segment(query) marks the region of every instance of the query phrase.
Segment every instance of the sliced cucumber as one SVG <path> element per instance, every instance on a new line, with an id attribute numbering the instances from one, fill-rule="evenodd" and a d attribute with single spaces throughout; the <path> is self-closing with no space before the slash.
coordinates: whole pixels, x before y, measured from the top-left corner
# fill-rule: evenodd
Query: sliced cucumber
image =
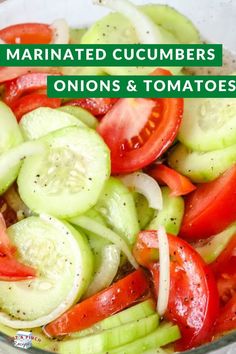
<path id="1" fill-rule="evenodd" d="M 148 5 L 141 6 L 142 11 L 151 18 L 156 25 L 160 26 L 171 33 L 180 43 L 188 44 L 189 43 L 200 43 L 200 37 L 199 33 L 197 29 L 191 21 L 186 17 L 173 8 L 167 5 L 148 4 Z"/>
<path id="2" fill-rule="evenodd" d="M 1 155 L 0 156 L 0 195 L 2 195 L 16 179 L 18 175 L 22 162 L 27 156 L 30 156 L 40 154 L 45 150 L 45 145 L 41 142 L 27 142 L 14 147 Z"/>
<path id="3" fill-rule="evenodd" d="M 223 149 L 207 152 L 202 152 L 192 151 L 187 148 L 181 144 L 177 144 L 173 149 L 169 155 L 168 160 L 169 165 L 176 170 L 182 174 L 190 178 L 194 182 L 200 183 L 205 182 L 211 181 L 215 179 L 236 163 L 236 144 Z"/>
<path id="4" fill-rule="evenodd" d="M 131 307 L 114 315 L 109 317 L 102 321 L 89 328 L 79 332 L 71 333 L 70 338 L 78 338 L 92 334 L 100 332 L 103 330 L 111 329 L 130 322 L 137 321 L 144 318 L 156 313 L 155 308 L 155 304 L 153 300 L 150 299 L 145 301 Z"/>
<path id="5" fill-rule="evenodd" d="M 212 263 L 220 254 L 225 248 L 230 241 L 235 235 L 236 231 L 236 224 L 232 224 L 232 225 L 219 234 L 213 236 L 206 241 L 208 242 L 203 244 L 203 245 L 199 244 L 194 247 L 197 251 L 202 257 L 206 263 Z"/>
<path id="6" fill-rule="evenodd" d="M 15 328 L 32 328 L 44 325 L 58 317 L 68 309 L 75 301 L 79 299 L 84 292 L 91 278 L 93 263 L 93 257 L 87 241 L 81 234 L 68 224 L 43 214 L 41 217 L 30 217 L 15 224 L 8 229 L 8 234 L 11 240 L 17 247 L 19 259 L 25 263 L 32 266 L 37 269 L 37 277 L 32 280 L 17 282 L 12 282 L 0 281 L 0 306 L 3 312 L 0 313 L 0 322 L 5 325 Z"/>
<path id="7" fill-rule="evenodd" d="M 88 30 L 85 28 L 80 28 L 82 29 L 74 28 L 70 28 L 70 43 L 73 44 L 80 44 L 81 40 L 81 39 L 86 32 Z"/>
<path id="8" fill-rule="evenodd" d="M 129 344 L 107 351 L 106 354 L 143 354 L 147 350 L 151 349 L 155 349 L 159 347 L 164 346 L 177 340 L 181 338 L 180 330 L 177 325 L 163 324 L 154 331 L 146 336 L 135 341 Z"/>
<path id="9" fill-rule="evenodd" d="M 80 107 L 73 106 L 69 106 L 63 106 L 58 108 L 58 110 L 65 112 L 74 116 L 87 126 L 94 129 L 97 127 L 98 123 L 97 119 L 90 113 L 86 110 Z"/>
<path id="10" fill-rule="evenodd" d="M 164 226 L 167 233 L 170 233 L 174 235 L 178 235 L 180 228 L 184 212 L 184 201 L 182 197 L 174 197 L 170 195 L 171 191 L 168 187 L 164 187 L 160 189 L 162 189 L 163 204 L 163 209 L 155 213 L 155 216 L 146 229 L 153 230 L 157 230 L 160 226 Z"/>
<path id="11" fill-rule="evenodd" d="M 72 115 L 68 113 L 45 107 L 41 107 L 30 112 L 23 116 L 19 124 L 24 138 L 27 140 L 37 139 L 48 134 L 49 133 L 65 127 L 71 126 L 86 127 L 83 123 Z"/>
<path id="12" fill-rule="evenodd" d="M 11 110 L 7 105 L 0 101 L 0 118 L 1 116 L 0 123 L 0 154 L 4 153 L 5 152 L 9 149 L 21 143 L 23 140 L 22 136 L 15 117 Z"/>
<path id="13" fill-rule="evenodd" d="M 132 194 L 126 186 L 119 180 L 113 177 L 111 177 L 106 183 L 97 203 L 94 208 L 100 213 L 102 214 L 108 224 L 111 228 L 113 230 L 121 236 L 132 245 L 135 241 L 137 234 L 139 231 L 138 219 Z"/>
<path id="14" fill-rule="evenodd" d="M 65 75 L 76 75 L 83 76 L 90 75 L 94 76 L 105 75 L 105 73 L 102 67 L 62 67 L 61 70 L 64 76 Z"/>
<path id="15" fill-rule="evenodd" d="M 48 148 L 43 154 L 26 158 L 22 166 L 18 179 L 19 193 L 22 199 L 31 210 L 38 213 L 43 212 L 64 218 L 81 214 L 96 204 L 97 200 L 110 173 L 110 161 L 108 148 L 96 132 L 90 129 L 74 127 L 67 127 L 52 133 L 42 138 L 41 141 L 47 144 Z"/>
<path id="16" fill-rule="evenodd" d="M 81 338 L 62 341 L 57 343 L 54 347 L 58 353 L 63 354 L 73 354 L 77 353 L 84 354 L 93 354 L 102 352 L 103 353 L 113 348 L 115 348 L 121 345 L 129 343 L 138 338 L 143 337 L 150 333 L 156 329 L 158 325 L 158 316 L 159 315 L 155 314 L 143 319 L 127 323 L 111 329 L 105 330 L 97 334 L 86 336 Z"/>
<path id="17" fill-rule="evenodd" d="M 203 151 L 210 151 L 224 148 L 234 144 L 236 144 L 236 98 L 221 98 L 221 99 L 205 98 L 193 99 L 185 99 L 185 105 L 184 114 L 178 137 L 181 142 L 192 150 Z"/>
<path id="18" fill-rule="evenodd" d="M 135 204 L 137 212 L 138 218 L 139 226 L 141 230 L 145 228 L 149 222 L 153 219 L 154 215 L 154 209 L 150 208 L 147 199 L 142 195 L 138 193 L 134 193 L 133 195 L 134 195 Z"/>

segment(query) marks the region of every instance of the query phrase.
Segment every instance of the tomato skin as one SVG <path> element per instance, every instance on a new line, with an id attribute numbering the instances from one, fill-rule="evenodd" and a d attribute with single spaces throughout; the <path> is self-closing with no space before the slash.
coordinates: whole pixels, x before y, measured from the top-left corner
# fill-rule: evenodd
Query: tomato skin
<path id="1" fill-rule="evenodd" d="M 92 114 L 97 117 L 101 117 L 107 113 L 113 106 L 117 101 L 119 99 L 113 98 L 79 98 L 81 99 L 77 99 L 66 102 L 65 106 L 66 105 L 78 106 L 88 111 Z"/>
<path id="2" fill-rule="evenodd" d="M 120 173 L 127 173 L 132 172 L 147 166 L 160 156 L 167 150 L 174 140 L 179 130 L 183 112 L 183 100 L 178 98 L 158 99 L 124 99 L 119 100 L 107 114 L 103 118 L 97 130 L 103 138 L 111 151 L 112 171 L 113 174 Z M 146 138 L 141 137 L 141 146 L 135 146 L 131 149 L 127 149 L 134 138 L 139 138 L 142 133 Z M 153 127 L 151 134 L 149 127 L 145 128 L 149 121 L 152 128 L 155 119 L 155 130 Z M 133 124 L 133 139 L 130 135 L 130 128 Z M 144 123 L 140 127 L 140 120 Z M 137 115 L 139 119 L 137 122 Z"/>
<path id="3" fill-rule="evenodd" d="M 5 83 L 5 87 L 4 96 L 3 98 L 5 103 L 10 106 L 18 99 L 23 95 L 30 92 L 41 89 L 45 89 L 47 86 L 47 79 L 48 75 L 52 75 L 48 73 L 28 73 L 23 75 Z"/>
<path id="4" fill-rule="evenodd" d="M 61 103 L 61 99 L 55 98 L 48 98 L 47 95 L 43 94 L 34 93 L 22 97 L 17 100 L 16 101 L 12 106 L 12 109 L 18 121 L 22 118 L 23 115 L 37 108 L 44 107 L 56 108 L 60 107 Z"/>
<path id="5" fill-rule="evenodd" d="M 170 272 L 170 277 L 171 281 L 169 299 L 167 311 L 164 317 L 178 325 L 181 331 L 182 337 L 176 344 L 176 350 L 185 350 L 201 344 L 210 339 L 213 325 L 218 315 L 219 301 L 218 293 L 215 280 L 212 271 L 204 262 L 198 253 L 185 241 L 175 236 L 168 235 L 171 261 Z M 154 253 L 158 248 L 158 240 L 156 231 L 141 231 L 133 251 L 137 261 L 148 267 L 152 274 L 154 281 L 154 285 L 158 295 L 159 271 L 159 264 L 154 259 Z"/>
<path id="6" fill-rule="evenodd" d="M 84 300 L 73 307 L 57 319 L 46 326 L 45 329 L 46 334 L 52 337 L 82 330 L 89 327 L 98 322 L 124 309 L 129 306 L 142 296 L 148 290 L 149 286 L 148 281 L 143 271 L 139 269 L 113 284 L 108 288 Z"/>
<path id="7" fill-rule="evenodd" d="M 217 337 L 222 335 L 223 333 L 231 331 L 236 329 L 236 292 L 234 295 L 226 305 L 221 309 L 220 314 L 217 319 L 214 329 L 214 337 Z"/>
<path id="8" fill-rule="evenodd" d="M 224 230 L 228 225 L 236 220 L 236 205 L 235 201 L 236 195 L 236 191 L 235 187 L 236 183 L 236 164 L 232 168 L 227 171 L 221 176 L 212 182 L 203 184 L 198 186 L 197 189 L 186 198 L 185 212 L 180 233 L 181 237 L 191 240 L 197 240 L 210 237 Z"/>
<path id="9" fill-rule="evenodd" d="M 53 35 L 49 25 L 45 24 L 35 23 L 23 23 L 21 24 L 13 25 L 0 30 L 0 39 L 9 44 L 47 44 L 51 42 Z"/>
<path id="10" fill-rule="evenodd" d="M 166 184 L 171 190 L 172 191 L 170 195 L 173 196 L 178 196 L 185 195 L 191 192 L 196 189 L 196 186 L 192 184 L 190 180 L 173 169 L 170 168 L 162 164 L 158 164 L 148 169 L 147 173 L 155 179 L 158 183 L 162 184 Z"/>

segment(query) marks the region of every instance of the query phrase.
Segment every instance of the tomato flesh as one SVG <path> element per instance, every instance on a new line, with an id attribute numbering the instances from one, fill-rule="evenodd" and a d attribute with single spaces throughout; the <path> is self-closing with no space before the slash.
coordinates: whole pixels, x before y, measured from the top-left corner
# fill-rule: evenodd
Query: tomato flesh
<path id="1" fill-rule="evenodd" d="M 114 98 L 79 98 L 81 99 L 77 99 L 69 101 L 64 105 L 67 105 L 78 106 L 88 111 L 92 114 L 97 117 L 101 117 L 105 115 L 113 106 L 116 103 L 118 99 Z"/>
<path id="2" fill-rule="evenodd" d="M 216 234 L 224 230 L 228 225 L 236 220 L 236 205 L 235 201 L 236 197 L 236 165 L 212 182 L 199 185 L 196 190 L 188 196 L 186 200 L 185 211 L 182 226 L 179 234 L 184 238 L 192 240 L 196 240 L 206 238 Z"/>
<path id="3" fill-rule="evenodd" d="M 176 344 L 176 350 L 185 350 L 201 344 L 210 339 L 212 327 L 217 317 L 219 304 L 218 294 L 215 280 L 212 271 L 206 265 L 200 256 L 189 244 L 177 237 L 168 235 L 171 262 L 170 271 L 170 280 L 171 280 L 168 306 L 165 318 L 175 323 L 180 327 L 182 338 Z M 155 253 L 157 257 L 158 240 L 156 231 L 141 231 L 139 235 L 133 251 L 137 261 L 148 267 L 153 276 L 156 291 L 158 294 L 159 272 L 159 264 L 155 258 Z"/>
<path id="4" fill-rule="evenodd" d="M 98 322 L 124 309 L 132 304 L 148 291 L 149 287 L 148 281 L 142 270 L 138 270 L 113 284 L 108 288 L 77 304 L 57 319 L 45 327 L 45 332 L 52 337 L 82 330 L 89 327 Z"/>
<path id="5" fill-rule="evenodd" d="M 35 23 L 22 23 L 24 24 L 19 24 L 7 27 L 1 30 L 0 31 L 0 39 L 9 44 L 47 44 L 51 42 L 53 34 L 51 29 L 49 25 L 45 24 Z"/>
<path id="6" fill-rule="evenodd" d="M 234 294 L 234 295 L 228 303 L 221 309 L 219 317 L 217 319 L 214 330 L 214 337 L 216 337 L 220 336 L 226 332 L 228 332 L 236 329 L 236 294 Z"/>

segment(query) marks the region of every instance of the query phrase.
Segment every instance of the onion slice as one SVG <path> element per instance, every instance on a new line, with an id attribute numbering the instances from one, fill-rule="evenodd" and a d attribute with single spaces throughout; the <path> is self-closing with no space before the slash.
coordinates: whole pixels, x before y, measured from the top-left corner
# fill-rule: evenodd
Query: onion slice
<path id="1" fill-rule="evenodd" d="M 154 209 L 161 210 L 163 207 L 163 200 L 161 190 L 158 184 L 155 179 L 148 175 L 142 172 L 136 172 L 131 174 L 130 174 L 120 178 L 125 185 L 129 188 L 133 189 L 137 192 L 145 196 L 149 203 L 149 206 Z"/>
<path id="2" fill-rule="evenodd" d="M 69 220 L 71 223 L 84 229 L 94 233 L 99 236 L 104 238 L 108 240 L 112 243 L 116 245 L 127 257 L 129 261 L 134 268 L 138 269 L 138 265 L 129 247 L 123 239 L 117 234 L 113 231 L 106 227 L 95 221 L 89 217 L 80 215 L 82 216 L 80 216 L 76 217 Z"/>
<path id="3" fill-rule="evenodd" d="M 157 307 L 157 311 L 160 316 L 164 315 L 167 309 L 169 299 L 170 285 L 170 258 L 168 238 L 166 233 L 164 227 L 161 226 L 157 232 L 159 247 L 159 256 L 160 270 L 159 285 L 158 296 Z"/>
<path id="4" fill-rule="evenodd" d="M 152 21 L 149 17 L 144 14 L 135 6 L 130 2 L 126 0 L 93 0 L 93 4 L 104 6 L 109 8 L 120 13 L 129 19 L 134 28 L 139 39 L 140 43 L 147 44 L 157 44 L 162 42 L 162 37 L 160 32 L 158 28 Z"/>
<path id="5" fill-rule="evenodd" d="M 68 44 L 69 42 L 70 37 L 69 34 L 69 27 L 67 23 L 64 19 L 57 19 L 59 20 L 55 20 L 50 27 L 52 29 L 53 33 L 51 44 Z"/>

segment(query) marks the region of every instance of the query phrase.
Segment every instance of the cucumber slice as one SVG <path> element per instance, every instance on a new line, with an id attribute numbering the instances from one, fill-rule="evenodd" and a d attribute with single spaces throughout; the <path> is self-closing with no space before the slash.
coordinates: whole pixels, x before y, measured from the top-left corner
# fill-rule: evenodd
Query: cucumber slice
<path id="1" fill-rule="evenodd" d="M 72 115 L 65 112 L 61 112 L 57 110 L 45 107 L 41 107 L 30 112 L 23 116 L 19 124 L 24 138 L 27 140 L 37 139 L 48 134 L 49 133 L 65 127 L 71 126 L 86 127 L 83 123 Z"/>
<path id="2" fill-rule="evenodd" d="M 69 36 L 70 38 L 70 43 L 73 44 L 80 44 L 81 40 L 81 39 L 86 32 L 88 30 L 85 28 L 80 28 L 82 29 L 74 28 L 70 28 Z"/>
<path id="3" fill-rule="evenodd" d="M 7 105 L 2 102 L 0 102 L 0 118 L 1 116 L 0 123 L 0 154 L 4 153 L 5 152 L 11 148 L 21 143 L 23 140 L 22 136 L 15 117 L 11 110 Z"/>
<path id="4" fill-rule="evenodd" d="M 206 98 L 185 99 L 185 106 L 183 118 L 178 137 L 181 142 L 192 150 L 203 151 L 210 151 L 224 148 L 234 144 L 236 144 L 236 98 L 222 98 L 220 99 Z"/>
<path id="5" fill-rule="evenodd" d="M 84 292 L 91 278 L 93 263 L 93 257 L 87 241 L 81 234 L 68 224 L 57 220 L 52 217 L 42 215 L 39 217 L 30 217 L 15 224 L 8 229 L 8 234 L 11 240 L 17 247 L 20 260 L 36 268 L 38 274 L 36 279 L 18 282 L 12 282 L 0 281 L 0 305 L 2 312 L 0 314 L 0 322 L 5 325 L 15 328 L 32 328 L 44 325 L 53 320 L 70 308 L 74 302 L 78 300 Z"/>
<path id="6" fill-rule="evenodd" d="M 150 333 L 156 329 L 158 325 L 158 316 L 159 315 L 155 314 L 143 319 L 127 323 L 117 327 L 111 329 L 105 330 L 97 334 L 91 335 L 76 339 L 66 340 L 57 343 L 54 347 L 56 351 L 61 354 L 72 354 L 76 353 L 85 354 L 93 354 L 102 352 L 103 353 L 113 348 L 115 348 L 121 345 L 129 343 L 138 338 L 143 337 Z"/>
<path id="7" fill-rule="evenodd" d="M 0 156 L 0 195 L 2 195 L 16 179 L 18 175 L 22 162 L 27 156 L 31 156 L 37 154 L 42 154 L 45 149 L 45 145 L 41 142 L 27 142 L 14 147 L 1 155 Z"/>
<path id="8" fill-rule="evenodd" d="M 181 144 L 177 144 L 173 149 L 169 155 L 168 160 L 169 165 L 176 170 L 182 174 L 190 178 L 194 182 L 198 183 L 207 182 L 211 181 L 215 179 L 236 163 L 236 145 L 230 146 L 224 149 L 214 151 L 206 152 L 202 152 L 192 151 L 187 148 Z"/>
<path id="9" fill-rule="evenodd" d="M 139 320 L 152 315 L 156 313 L 155 308 L 155 304 L 153 300 L 149 299 L 145 301 L 131 307 L 114 315 L 109 317 L 102 321 L 89 328 L 82 331 L 78 332 L 71 333 L 70 338 L 78 338 L 100 332 L 103 330 L 111 329 L 122 325 L 128 323 Z"/>
<path id="10" fill-rule="evenodd" d="M 43 212 L 64 218 L 82 214 L 96 204 L 97 200 L 110 173 L 110 161 L 108 148 L 98 134 L 91 129 L 74 127 L 67 127 L 52 133 L 40 139 L 49 147 L 43 154 L 26 158 L 22 166 L 18 179 L 19 193 L 22 199 L 31 210 L 38 213 Z"/>
<path id="11" fill-rule="evenodd" d="M 84 76 L 88 75 L 93 76 L 105 75 L 106 74 L 103 69 L 102 67 L 62 67 L 61 70 L 63 75 L 75 75 Z"/>
<path id="12" fill-rule="evenodd" d="M 138 221 L 134 200 L 132 194 L 124 184 L 119 180 L 113 177 L 111 177 L 106 183 L 97 203 L 94 208 L 103 216 L 107 223 L 111 228 L 113 230 L 121 236 L 132 245 L 135 241 L 137 233 L 139 232 L 139 228 Z"/>
<path id="13" fill-rule="evenodd" d="M 135 341 L 131 343 L 106 352 L 106 354 L 143 354 L 144 351 L 151 349 L 155 349 L 159 347 L 164 346 L 177 340 L 181 338 L 180 330 L 177 325 L 164 324 L 159 326 L 156 330 L 146 336 Z"/>
<path id="14" fill-rule="evenodd" d="M 136 209 L 138 217 L 139 226 L 141 230 L 145 228 L 149 222 L 153 219 L 154 215 L 154 209 L 150 208 L 147 199 L 142 195 L 138 193 L 133 193 Z"/>
<path id="15" fill-rule="evenodd" d="M 71 106 L 67 105 L 69 106 L 63 106 L 58 108 L 58 110 L 65 112 L 72 115 L 78 119 L 87 126 L 94 129 L 97 127 L 98 123 L 97 119 L 90 113 L 86 110 L 81 108 L 82 107 Z"/>
<path id="16" fill-rule="evenodd" d="M 201 245 L 199 241 L 199 244 L 195 246 L 193 245 L 197 251 L 202 257 L 206 263 L 211 263 L 216 260 L 216 259 L 225 248 L 230 241 L 235 235 L 236 231 L 236 224 L 234 223 L 222 232 L 218 234 L 213 236 L 206 241 L 208 242 Z"/>
<path id="17" fill-rule="evenodd" d="M 146 229 L 153 230 L 157 230 L 161 226 L 165 227 L 166 232 L 174 235 L 178 235 L 180 228 L 184 212 L 184 201 L 182 197 L 176 197 L 170 196 L 171 190 L 167 187 L 161 188 L 162 192 L 163 202 L 163 210 L 155 212 L 155 216 Z"/>
<path id="18" fill-rule="evenodd" d="M 140 7 L 145 14 L 150 17 L 155 24 L 162 27 L 166 30 L 170 32 L 180 43 L 188 44 L 189 43 L 200 43 L 200 37 L 199 33 L 197 29 L 191 21 L 186 17 L 173 8 L 167 5 L 148 4 Z"/>

